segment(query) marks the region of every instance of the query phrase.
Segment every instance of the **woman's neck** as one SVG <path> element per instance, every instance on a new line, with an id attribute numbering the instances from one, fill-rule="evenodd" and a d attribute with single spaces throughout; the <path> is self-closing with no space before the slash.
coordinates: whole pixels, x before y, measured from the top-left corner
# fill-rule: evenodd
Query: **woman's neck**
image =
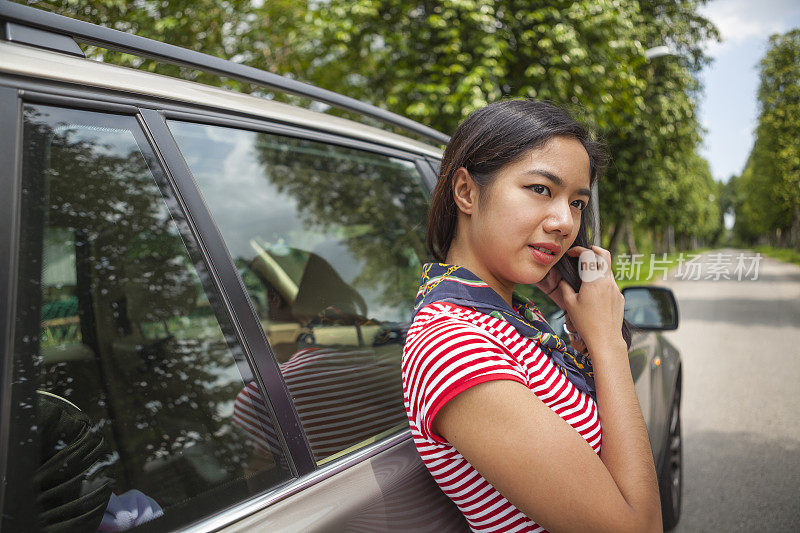
<path id="1" fill-rule="evenodd" d="M 512 296 L 515 285 L 514 283 L 503 282 L 491 273 L 488 268 L 471 253 L 464 253 L 464 251 L 457 248 L 451 248 L 448 253 L 445 262 L 449 264 L 454 264 L 465 268 L 477 276 L 486 283 L 513 308 Z"/>

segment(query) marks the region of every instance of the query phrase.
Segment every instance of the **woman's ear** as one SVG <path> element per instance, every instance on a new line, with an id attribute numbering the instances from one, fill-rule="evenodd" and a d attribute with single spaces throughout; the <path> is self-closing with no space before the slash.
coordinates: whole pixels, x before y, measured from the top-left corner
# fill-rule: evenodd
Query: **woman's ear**
<path id="1" fill-rule="evenodd" d="M 477 186 L 470 175 L 466 168 L 462 166 L 456 170 L 453 180 L 453 193 L 454 201 L 459 210 L 466 214 L 471 215 L 475 206 L 475 201 L 477 198 Z"/>

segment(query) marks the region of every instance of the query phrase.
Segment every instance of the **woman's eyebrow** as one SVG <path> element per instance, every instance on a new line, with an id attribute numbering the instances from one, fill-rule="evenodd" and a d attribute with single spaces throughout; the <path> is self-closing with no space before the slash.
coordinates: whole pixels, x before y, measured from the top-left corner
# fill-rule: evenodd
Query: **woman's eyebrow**
<path id="1" fill-rule="evenodd" d="M 555 184 L 559 186 L 563 186 L 564 184 L 563 179 L 556 175 L 546 170 L 540 169 L 531 169 L 524 172 L 523 174 L 527 174 L 540 175 L 547 178 Z M 577 190 L 578 194 L 590 197 L 592 192 L 586 188 L 581 188 Z"/>

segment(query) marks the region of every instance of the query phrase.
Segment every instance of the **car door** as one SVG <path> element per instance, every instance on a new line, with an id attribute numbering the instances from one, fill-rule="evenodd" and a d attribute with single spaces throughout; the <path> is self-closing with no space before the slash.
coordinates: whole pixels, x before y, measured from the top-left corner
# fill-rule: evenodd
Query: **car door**
<path id="1" fill-rule="evenodd" d="M 658 329 L 652 326 L 669 318 L 659 318 L 659 313 L 665 313 L 669 306 L 667 300 L 657 301 L 650 296 L 650 292 L 640 291 L 628 286 L 625 290 L 626 306 L 626 317 L 631 323 L 640 325 L 641 329 L 633 335 L 641 339 L 636 344 L 641 351 L 643 368 L 641 372 L 641 386 L 637 381 L 637 391 L 645 418 L 656 465 L 661 463 L 668 426 L 669 408 L 672 397 L 678 357 L 674 350 L 670 351 Z"/>
<path id="2" fill-rule="evenodd" d="M 300 463 L 286 438 L 298 424 L 287 397 L 263 395 L 251 403 L 263 413 L 257 424 L 279 429 L 269 455 L 255 448 L 246 431 L 235 420 L 236 395 L 249 383 L 270 375 L 257 367 L 258 340 L 247 337 L 234 286 L 224 284 L 224 267 L 198 235 L 195 221 L 188 217 L 173 180 L 165 172 L 133 107 L 40 95 L 33 91 L 3 90 L 3 129 L 12 133 L 3 140 L 4 155 L 13 147 L 12 164 L 4 167 L 2 181 L 10 268 L 2 269 L 4 286 L 11 288 L 5 309 L 2 389 L 3 529 L 10 531 L 94 531 L 101 525 L 121 531 L 146 522 L 149 529 L 164 531 L 187 527 L 248 499 L 280 488 L 298 477 Z"/>
<path id="3" fill-rule="evenodd" d="M 629 351 L 629 360 L 635 387 L 644 419 L 647 427 L 648 435 L 654 455 L 656 460 L 658 451 L 661 445 L 658 439 L 660 428 L 656 427 L 654 416 L 654 404 L 653 400 L 654 386 L 661 381 L 654 381 L 661 370 L 653 363 L 657 348 L 657 340 L 652 332 L 633 332 L 632 341 Z"/>
<path id="4" fill-rule="evenodd" d="M 256 158 L 271 154 L 279 207 L 293 193 L 303 200 L 286 204 L 310 209 L 272 220 L 299 223 L 281 239 L 272 239 L 280 227 L 266 226 L 270 240 L 223 241 L 227 230 L 209 217 L 206 200 L 185 161 L 192 161 L 191 149 L 181 155 L 164 114 L 142 107 L 103 101 L 39 93 L 26 86 L 24 101 L 15 90 L 4 91 L 4 127 L 23 134 L 3 141 L 20 162 L 3 173 L 13 234 L 7 240 L 13 267 L 2 271 L 14 288 L 4 324 L 18 324 L 5 361 L 2 438 L 5 478 L 20 490 L 3 492 L 4 528 L 36 530 L 47 508 L 39 499 L 41 488 L 26 482 L 36 470 L 49 443 L 32 436 L 42 426 L 40 408 L 30 410 L 41 390 L 78 413 L 107 450 L 101 468 L 76 472 L 79 487 L 99 487 L 93 510 L 127 511 L 131 505 L 145 505 L 148 529 L 163 531 L 189 527 L 200 531 L 248 523 L 289 530 L 394 529 L 465 531 L 466 525 L 456 507 L 439 490 L 417 456 L 403 412 L 398 359 L 407 324 L 405 293 L 416 289 L 425 193 L 416 156 L 376 146 L 342 149 L 349 141 L 298 143 L 299 136 L 259 144 Z M 230 219 L 239 229 L 258 222 L 241 210 Z M 234 244 L 251 251 L 252 257 L 230 256 Z M 330 227 L 312 217 L 338 216 Z M 229 161 L 246 160 L 239 151 Z M 295 155 L 306 167 L 292 166 Z"/>
<path id="5" fill-rule="evenodd" d="M 237 513 L 251 516 L 237 521 L 235 513 L 218 519 L 234 530 L 264 527 L 300 530 L 369 530 L 466 531 L 466 523 L 455 505 L 441 492 L 422 463 L 411 440 L 402 395 L 400 361 L 421 266 L 426 254 L 424 239 L 427 190 L 420 171 L 431 171 L 420 157 L 387 147 L 301 129 L 256 122 L 246 124 L 202 115 L 171 114 L 167 111 L 162 116 L 144 115 L 152 132 L 167 128 L 209 210 L 232 258 L 296 409 L 315 467 L 279 498 L 257 502 Z M 239 393 L 234 411 L 239 425 L 251 435 L 256 448 L 270 450 L 272 436 L 250 426 L 260 415 L 249 401 L 261 395 L 258 383 L 252 383 Z"/>

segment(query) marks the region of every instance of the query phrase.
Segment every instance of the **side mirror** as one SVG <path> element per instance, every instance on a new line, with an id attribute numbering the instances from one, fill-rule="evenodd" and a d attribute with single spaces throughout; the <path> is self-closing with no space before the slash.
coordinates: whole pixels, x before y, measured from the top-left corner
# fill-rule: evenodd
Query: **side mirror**
<path id="1" fill-rule="evenodd" d="M 679 320 L 677 303 L 671 290 L 663 287 L 641 286 L 631 286 L 623 289 L 622 293 L 625 298 L 625 319 L 638 328 L 644 330 L 677 330 Z"/>

